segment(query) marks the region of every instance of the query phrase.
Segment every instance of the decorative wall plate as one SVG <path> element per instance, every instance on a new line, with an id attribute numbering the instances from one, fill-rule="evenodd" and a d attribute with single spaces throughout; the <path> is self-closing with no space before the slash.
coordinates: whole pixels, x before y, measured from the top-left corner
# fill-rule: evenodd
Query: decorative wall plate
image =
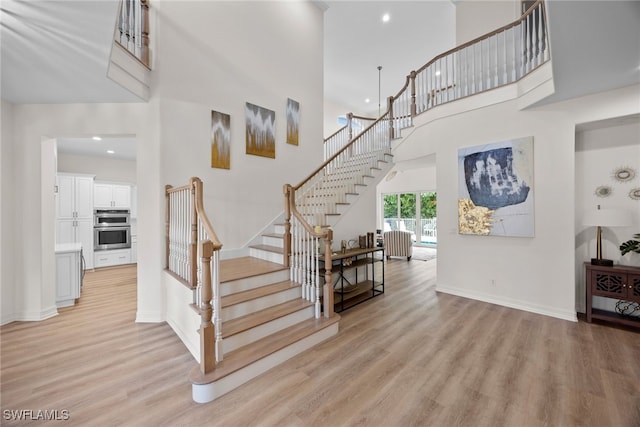
<path id="1" fill-rule="evenodd" d="M 595 190 L 595 195 L 602 198 L 608 197 L 612 194 L 613 190 L 610 186 L 602 185 L 603 186 L 598 186 Z"/>
<path id="2" fill-rule="evenodd" d="M 636 177 L 636 172 L 633 168 L 629 167 L 620 167 L 615 169 L 612 175 L 615 180 L 619 182 L 627 182 L 632 180 Z"/>
<path id="3" fill-rule="evenodd" d="M 628 194 L 629 197 L 634 200 L 640 200 L 640 187 L 636 187 L 636 188 L 631 189 L 629 193 Z"/>

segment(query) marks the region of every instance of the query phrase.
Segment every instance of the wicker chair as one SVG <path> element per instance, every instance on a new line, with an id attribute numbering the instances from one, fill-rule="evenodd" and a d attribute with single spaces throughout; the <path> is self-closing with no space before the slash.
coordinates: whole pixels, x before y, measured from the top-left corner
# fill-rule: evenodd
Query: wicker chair
<path id="1" fill-rule="evenodd" d="M 383 236 L 385 253 L 388 260 L 391 256 L 406 257 L 408 262 L 411 259 L 413 246 L 412 241 L 412 233 L 407 231 L 396 230 L 384 232 Z"/>

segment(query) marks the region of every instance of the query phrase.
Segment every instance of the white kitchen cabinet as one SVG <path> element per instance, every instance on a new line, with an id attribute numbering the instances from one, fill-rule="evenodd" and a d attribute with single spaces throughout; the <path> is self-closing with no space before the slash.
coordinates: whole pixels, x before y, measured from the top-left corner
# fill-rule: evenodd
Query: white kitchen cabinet
<path id="1" fill-rule="evenodd" d="M 131 205 L 131 190 L 129 185 L 104 183 L 94 183 L 94 207 L 101 209 L 109 208 L 118 209 L 130 209 Z"/>
<path id="2" fill-rule="evenodd" d="M 56 303 L 57 307 L 65 307 L 74 305 L 76 300 L 80 297 L 82 281 L 82 248 L 80 243 L 68 243 L 66 244 L 59 244 L 55 246 L 56 262 Z"/>
<path id="3" fill-rule="evenodd" d="M 94 175 L 76 175 L 59 173 L 57 177 L 56 210 L 56 244 L 80 243 L 87 260 L 86 268 L 93 269 L 93 197 Z"/>
<path id="4" fill-rule="evenodd" d="M 94 257 L 94 265 L 96 268 L 120 265 L 127 264 L 131 263 L 131 249 L 115 249 L 113 250 L 96 251 Z"/>

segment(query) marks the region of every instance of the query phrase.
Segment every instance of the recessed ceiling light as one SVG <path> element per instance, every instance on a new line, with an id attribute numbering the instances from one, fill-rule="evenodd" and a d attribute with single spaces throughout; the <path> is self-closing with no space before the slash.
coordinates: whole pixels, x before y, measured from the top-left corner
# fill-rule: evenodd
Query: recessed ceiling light
<path id="1" fill-rule="evenodd" d="M 94 136 L 91 138 L 95 141 L 100 141 L 102 138 L 98 136 Z"/>
<path id="2" fill-rule="evenodd" d="M 115 154 L 115 151 L 113 150 L 107 150 L 107 153 L 110 154 Z"/>
<path id="3" fill-rule="evenodd" d="M 388 22 L 390 19 L 390 15 L 387 13 L 385 13 L 382 17 L 382 21 L 384 22 Z"/>
<path id="4" fill-rule="evenodd" d="M 365 103 L 369 103 L 370 101 L 369 97 L 368 99 L 367 97 L 365 100 Z"/>
<path id="5" fill-rule="evenodd" d="M 437 70 L 435 73 L 436 76 L 440 76 L 441 73 L 440 70 Z"/>

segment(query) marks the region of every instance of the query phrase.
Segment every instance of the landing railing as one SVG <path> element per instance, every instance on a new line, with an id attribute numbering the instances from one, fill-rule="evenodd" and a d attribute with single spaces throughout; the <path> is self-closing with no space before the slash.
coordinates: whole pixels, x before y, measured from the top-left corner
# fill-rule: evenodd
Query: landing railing
<path id="1" fill-rule="evenodd" d="M 516 82 L 549 60 L 550 54 L 546 26 L 546 14 L 544 0 L 538 0 L 518 20 L 439 55 L 417 70 L 412 72 L 407 76 L 405 84 L 391 102 L 393 128 L 397 130 L 411 126 L 414 117 L 436 106 Z"/>
<path id="2" fill-rule="evenodd" d="M 220 315 L 219 266 L 219 254 L 222 246 L 204 210 L 203 203 L 203 184 L 199 178 L 191 178 L 189 184 L 175 188 L 169 185 L 165 187 L 166 207 L 166 270 L 193 291 L 193 306 L 201 316 L 200 335 L 200 370 L 204 374 L 213 370 L 214 366 L 223 359 L 222 344 L 222 323 Z"/>
<path id="3" fill-rule="evenodd" d="M 324 144 L 324 160 L 326 161 L 343 148 L 353 139 L 354 135 L 357 135 L 374 122 L 377 119 L 360 116 L 357 116 L 352 113 L 348 113 L 346 118 L 348 123 L 332 135 L 325 139 Z"/>
<path id="4" fill-rule="evenodd" d="M 149 0 L 121 0 L 120 10 L 115 38 L 117 42 L 148 68 L 150 67 L 149 43 Z"/>

